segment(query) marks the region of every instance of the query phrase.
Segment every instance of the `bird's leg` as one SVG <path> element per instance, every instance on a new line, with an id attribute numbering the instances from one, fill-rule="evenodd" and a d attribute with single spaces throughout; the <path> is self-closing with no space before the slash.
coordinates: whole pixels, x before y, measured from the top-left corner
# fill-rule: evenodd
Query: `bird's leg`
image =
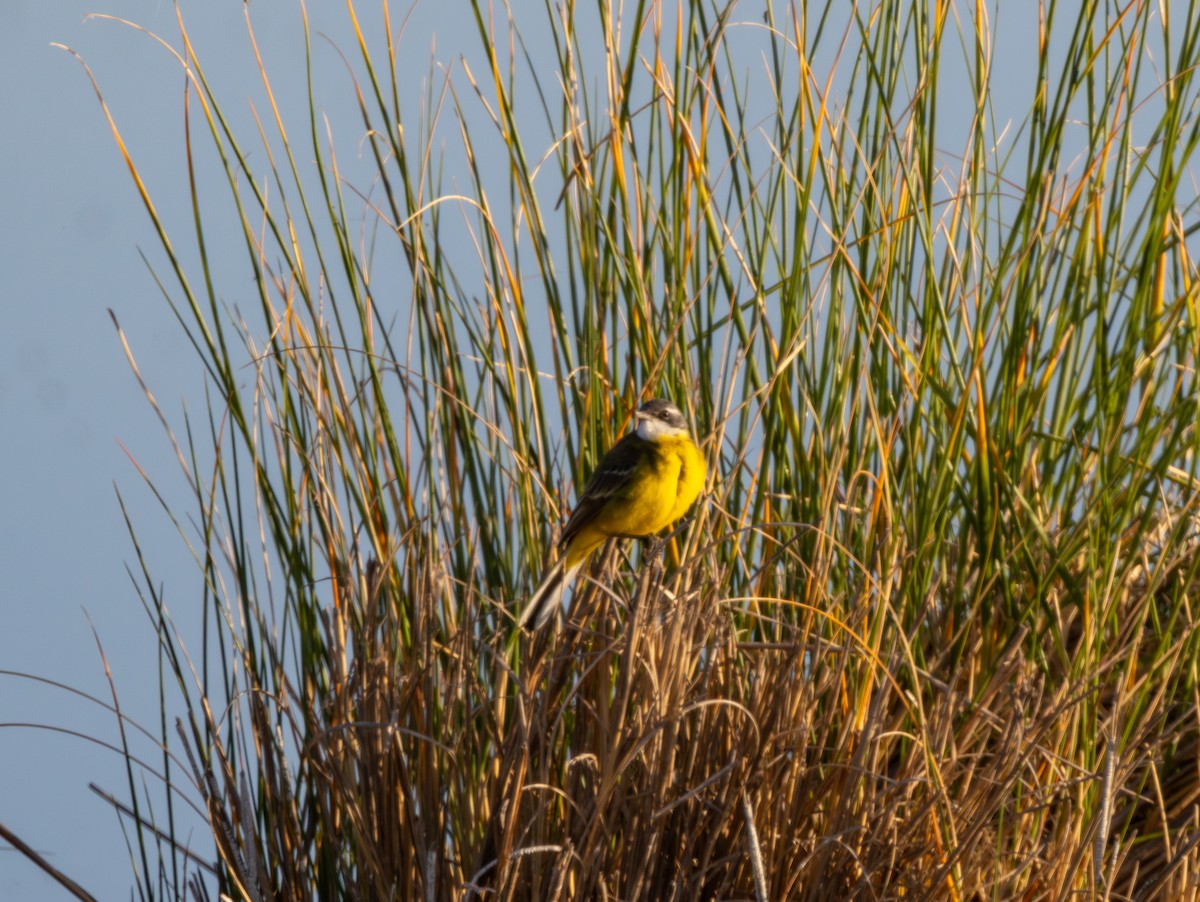
<path id="1" fill-rule="evenodd" d="M 654 534 L 650 539 L 647 554 L 653 556 L 660 566 L 661 564 L 668 538 L 658 534 Z"/>
<path id="2" fill-rule="evenodd" d="M 644 548 L 639 575 L 632 599 L 634 611 L 642 607 L 643 602 L 650 597 L 652 587 L 661 584 L 662 556 L 666 541 L 656 534 L 649 537 L 643 536 L 638 538 L 648 541 Z M 637 613 L 632 615 L 636 619 Z"/>
<path id="3" fill-rule="evenodd" d="M 654 585 L 659 583 L 661 579 L 662 565 L 666 542 L 664 538 L 658 535 L 650 536 L 646 551 L 646 564 L 650 569 L 649 584 Z"/>

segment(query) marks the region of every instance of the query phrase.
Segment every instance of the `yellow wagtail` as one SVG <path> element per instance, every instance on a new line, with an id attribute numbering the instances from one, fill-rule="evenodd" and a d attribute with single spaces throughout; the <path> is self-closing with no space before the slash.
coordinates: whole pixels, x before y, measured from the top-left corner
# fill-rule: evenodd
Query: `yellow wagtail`
<path id="1" fill-rule="evenodd" d="M 706 478 L 706 463 L 689 434 L 688 425 L 680 410 L 666 399 L 654 399 L 643 404 L 635 415 L 635 429 L 623 437 L 599 462 L 568 519 L 559 542 L 562 555 L 527 602 L 518 624 L 539 629 L 560 609 L 563 592 L 591 553 L 611 537 L 640 538 L 655 534 L 680 518 L 696 500 Z"/>

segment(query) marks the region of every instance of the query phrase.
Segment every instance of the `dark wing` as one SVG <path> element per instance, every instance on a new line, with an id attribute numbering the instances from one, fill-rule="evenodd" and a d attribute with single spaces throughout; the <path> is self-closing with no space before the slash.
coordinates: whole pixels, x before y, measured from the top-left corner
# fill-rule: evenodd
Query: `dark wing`
<path id="1" fill-rule="evenodd" d="M 646 442 L 632 432 L 625 435 L 599 462 L 585 486 L 565 526 L 559 542 L 560 547 L 564 547 L 572 538 L 592 521 L 599 512 L 611 499 L 622 497 L 632 484 L 632 478 L 646 452 Z"/>

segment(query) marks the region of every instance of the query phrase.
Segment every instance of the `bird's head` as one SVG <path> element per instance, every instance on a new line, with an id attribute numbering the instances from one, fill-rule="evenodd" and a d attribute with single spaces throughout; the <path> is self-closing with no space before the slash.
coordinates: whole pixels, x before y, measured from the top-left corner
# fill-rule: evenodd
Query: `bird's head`
<path id="1" fill-rule="evenodd" d="M 635 429 L 638 436 L 644 440 L 654 440 L 664 437 L 688 434 L 688 424 L 679 408 L 668 400 L 657 398 L 644 403 L 635 414 Z"/>

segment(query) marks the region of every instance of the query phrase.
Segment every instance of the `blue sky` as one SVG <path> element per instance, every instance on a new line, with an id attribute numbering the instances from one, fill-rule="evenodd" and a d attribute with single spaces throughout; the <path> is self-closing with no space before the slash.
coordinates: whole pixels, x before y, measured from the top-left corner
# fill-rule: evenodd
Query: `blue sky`
<path id="1" fill-rule="evenodd" d="M 115 100 L 140 97 L 136 128 L 144 135 L 167 109 L 167 92 L 154 92 L 138 72 L 152 54 L 147 42 L 82 17 L 95 4 L 9 0 L 0 6 L 0 56 L 4 61 L 0 100 L 8 125 L 0 174 L 4 325 L 0 333 L 0 495 L 3 499 L 0 600 L 6 626 L 0 633 L 0 668 L 61 681 L 103 697 L 108 693 L 97 637 L 103 645 L 124 703 L 144 717 L 153 712 L 153 647 L 123 567 L 131 552 L 114 493 L 113 480 L 133 489 L 135 473 L 116 439 L 135 447 L 153 438 L 148 411 L 124 362 L 106 308 L 113 307 L 146 352 L 145 361 L 165 394 L 182 391 L 185 374 L 171 371 L 170 355 L 179 353 L 179 336 L 155 298 L 134 246 L 150 238 L 81 67 L 51 41 L 71 44 L 92 60 Z M 6 776 L 0 779 L 0 820 L 101 898 L 127 898 L 130 873 L 125 845 L 110 808 L 87 788 L 92 781 L 122 795 L 120 758 L 91 742 L 59 732 L 8 726 L 0 729 L 0 755 Z M 117 738 L 114 716 L 61 690 L 5 674 L 0 685 L 0 722 L 44 724 L 111 742 Z M 0 852 L 0 897 L 16 900 L 68 898 L 17 853 L 3 848 Z M 145 18 L 147 3 L 106 4 L 114 12 Z M 160 22 L 169 4 L 151 15 Z"/>
<path id="2" fill-rule="evenodd" d="M 156 240 L 81 65 L 53 42 L 69 45 L 89 64 L 168 224 L 187 235 L 182 128 L 183 74 L 167 52 L 146 35 L 113 21 L 84 20 L 88 12 L 127 18 L 178 43 L 173 3 L 107 0 L 5 0 L 0 5 L 0 101 L 7 127 L 0 155 L 0 255 L 4 315 L 0 333 L 0 607 L 6 622 L 0 634 L 0 821 L 100 899 L 128 898 L 132 877 L 129 852 L 111 807 L 87 788 L 91 782 L 123 799 L 128 796 L 121 758 L 100 744 L 119 741 L 115 716 L 99 704 L 17 673 L 57 681 L 112 703 L 105 663 L 126 715 L 155 731 L 159 709 L 154 637 L 125 567 L 137 564 L 115 491 L 122 492 L 144 549 L 178 616 L 186 619 L 196 572 L 186 549 L 130 459 L 138 460 L 169 499 L 187 499 L 172 450 L 130 371 L 108 310 L 116 314 L 148 384 L 169 416 L 204 408 L 198 361 L 139 256 L 139 247 L 159 263 Z M 253 72 L 241 1 L 186 0 L 181 4 L 193 38 L 222 90 L 234 97 Z M 251 5 L 262 51 L 272 58 L 276 78 L 302 78 L 298 4 Z M 0 843 L 0 898 L 11 900 L 70 898 L 19 854 Z M 334 43 L 351 50 L 341 4 L 327 4 L 316 22 Z M 317 41 L 317 61 L 342 96 L 345 72 L 328 42 Z M 440 27 L 438 56 L 454 54 L 454 27 L 474 26 L 464 19 Z M 430 3 L 409 22 L 412 33 L 428 32 L 439 7 Z M 427 36 L 413 62 L 427 73 L 430 56 Z M 195 842 L 207 851 L 211 842 L 199 833 Z"/>

